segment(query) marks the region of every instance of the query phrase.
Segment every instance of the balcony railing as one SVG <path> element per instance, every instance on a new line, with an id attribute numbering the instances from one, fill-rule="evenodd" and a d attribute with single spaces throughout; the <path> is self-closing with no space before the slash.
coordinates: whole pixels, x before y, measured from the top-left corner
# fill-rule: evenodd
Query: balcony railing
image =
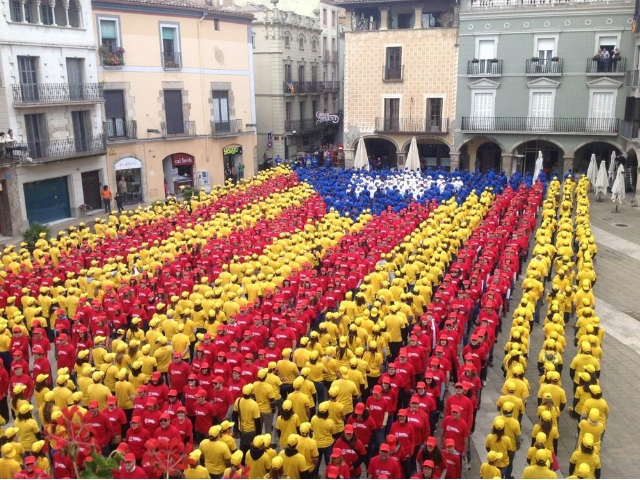
<path id="1" fill-rule="evenodd" d="M 317 122 L 316 118 L 309 118 L 311 119 L 306 119 L 290 121 L 285 121 L 285 132 L 296 133 L 306 132 L 310 131 L 323 128 L 324 124 Z"/>
<path id="2" fill-rule="evenodd" d="M 182 131 L 174 132 L 168 132 L 166 122 L 161 122 L 161 131 L 162 137 L 166 138 L 179 137 L 187 137 L 196 135 L 196 125 L 195 121 L 184 121 Z"/>
<path id="3" fill-rule="evenodd" d="M 137 123 L 135 120 L 131 121 L 125 121 L 124 119 L 114 118 L 103 122 L 103 130 L 107 138 L 107 142 L 132 139 L 137 139 Z"/>
<path id="4" fill-rule="evenodd" d="M 240 134 L 243 132 L 243 124 L 241 119 L 236 119 L 223 122 L 211 121 L 211 134 L 214 136 L 232 136 Z"/>
<path id="5" fill-rule="evenodd" d="M 338 81 L 327 81 L 325 82 L 324 83 L 324 92 L 338 92 L 340 89 L 340 82 Z"/>
<path id="6" fill-rule="evenodd" d="M 634 70 L 626 73 L 626 83 L 625 81 L 626 86 L 633 87 L 640 87 L 640 71 L 636 70 Z"/>
<path id="7" fill-rule="evenodd" d="M 331 53 L 332 52 L 328 50 L 324 50 L 323 53 L 323 63 L 330 63 L 332 60 Z"/>
<path id="8" fill-rule="evenodd" d="M 104 101 L 103 83 L 81 83 L 77 84 L 59 83 L 39 83 L 37 84 L 13 84 L 12 86 L 14 107 L 28 106 L 57 105 L 69 103 L 96 103 Z"/>
<path id="9" fill-rule="evenodd" d="M 619 127 L 619 119 L 615 118 L 564 118 L 542 117 L 462 117 L 462 131 L 503 132 L 565 133 L 617 134 Z"/>
<path id="10" fill-rule="evenodd" d="M 119 48 L 115 51 L 101 51 L 101 62 L 102 66 L 107 67 L 113 67 L 124 66 L 124 49 Z"/>
<path id="11" fill-rule="evenodd" d="M 321 93 L 325 91 L 324 84 L 325 83 L 317 81 L 303 82 L 286 82 L 286 80 L 283 84 L 283 93 L 292 95 L 299 94 L 308 94 Z"/>
<path id="12" fill-rule="evenodd" d="M 28 148 L 27 144 L 23 143 L 16 142 L 12 142 L 4 145 L 4 149 L 0 149 L 0 164 L 5 164 L 13 162 L 22 161 L 26 160 L 28 156 Z"/>
<path id="13" fill-rule="evenodd" d="M 607 62 L 601 59 L 595 59 L 592 57 L 587 59 L 586 64 L 586 75 L 624 75 L 626 72 L 626 58 L 622 57 L 616 60 L 610 58 Z"/>
<path id="14" fill-rule="evenodd" d="M 563 73 L 563 59 L 532 59 L 526 59 L 526 64 L 525 73 L 528 75 L 559 75 Z"/>
<path id="15" fill-rule="evenodd" d="M 403 65 L 389 66 L 382 66 L 382 78 L 384 82 L 403 82 L 403 71 L 404 67 Z"/>
<path id="16" fill-rule="evenodd" d="M 492 9 L 515 8 L 525 8 L 548 7 L 569 6 L 580 5 L 585 3 L 591 6 L 600 4 L 605 5 L 613 4 L 628 3 L 626 0 L 470 0 L 462 10 L 471 9 Z"/>
<path id="17" fill-rule="evenodd" d="M 106 150 L 105 137 L 101 135 L 91 137 L 69 138 L 58 140 L 44 141 L 38 140 L 28 142 L 28 157 L 34 161 L 47 161 L 64 159 L 90 155 L 105 154 Z"/>
<path id="18" fill-rule="evenodd" d="M 638 138 L 638 132 L 640 128 L 640 122 L 638 121 L 633 122 L 627 121 L 620 121 L 620 135 L 628 139 L 635 140 Z"/>
<path id="19" fill-rule="evenodd" d="M 397 133 L 401 132 L 412 133 L 448 133 L 449 129 L 449 118 L 434 119 L 418 118 L 404 118 L 392 119 L 381 117 L 376 117 L 375 126 L 376 131 L 381 132 L 393 132 Z"/>
<path id="20" fill-rule="evenodd" d="M 164 69 L 178 69 L 182 68 L 181 57 L 181 52 L 162 52 L 162 56 L 163 66 Z"/>
<path id="21" fill-rule="evenodd" d="M 468 61 L 467 71 L 467 75 L 472 76 L 498 76 L 502 75 L 502 69 L 503 61 L 498 59 L 476 59 Z"/>

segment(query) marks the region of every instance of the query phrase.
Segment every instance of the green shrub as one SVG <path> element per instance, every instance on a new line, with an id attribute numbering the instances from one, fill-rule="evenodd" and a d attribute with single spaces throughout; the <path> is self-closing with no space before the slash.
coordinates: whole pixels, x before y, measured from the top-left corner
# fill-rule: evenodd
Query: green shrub
<path id="1" fill-rule="evenodd" d="M 23 232 L 23 241 L 27 243 L 29 247 L 34 248 L 35 244 L 40 238 L 40 233 L 46 233 L 44 238 L 48 240 L 50 237 L 50 228 L 35 221 L 28 229 Z"/>

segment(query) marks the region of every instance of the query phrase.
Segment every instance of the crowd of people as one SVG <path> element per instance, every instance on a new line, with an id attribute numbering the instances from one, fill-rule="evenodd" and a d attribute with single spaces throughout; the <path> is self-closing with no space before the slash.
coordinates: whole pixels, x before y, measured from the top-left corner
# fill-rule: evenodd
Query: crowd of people
<path id="1" fill-rule="evenodd" d="M 93 233 L 82 224 L 49 240 L 41 237 L 33 250 L 5 248 L 0 273 L 0 414 L 9 424 L 0 437 L 0 478 L 73 478 L 109 459 L 110 474 L 118 478 L 361 478 L 461 478 L 463 468 L 470 468 L 470 439 L 489 367 L 493 365 L 495 339 L 503 327 L 512 329 L 503 364 L 506 380 L 492 434 L 487 438 L 487 461 L 480 469 L 481 477 L 508 476 L 520 438 L 517 427 L 530 389 L 526 382 L 528 334 L 539 319 L 545 280 L 556 270 L 543 328 L 548 337 L 537 366 L 545 373 L 540 395 L 540 419 L 529 454 L 536 474 L 552 472 L 557 417 L 565 406 L 556 377 L 561 370 L 564 327 L 576 309 L 575 337 L 581 351 L 569 367 L 576 381 L 573 414 L 581 417 L 579 447 L 570 464 L 579 476 L 593 463 L 592 475 L 599 475 L 597 456 L 604 428 L 594 411 L 606 419 L 594 353 L 601 355 L 602 330 L 595 324 L 593 295 L 595 246 L 588 224 L 588 199 L 583 184 L 551 182 L 544 204 L 544 185 L 479 175 L 460 178 L 459 194 L 445 199 L 426 194 L 417 201 L 411 198 L 397 208 L 368 204 L 351 214 L 335 208 L 337 196 L 346 194 L 350 178 L 335 173 L 331 200 L 317 194 L 330 187 L 315 176 L 310 185 L 299 180 L 314 175 L 277 167 L 234 186 L 215 187 L 211 194 L 192 197 L 189 210 L 176 203 L 124 212 L 97 223 Z M 518 276 L 525 275 L 522 299 L 513 313 L 513 326 L 503 325 Z M 543 216 L 531 262 L 524 267 L 540 207 Z M 572 218 L 574 196 L 578 201 L 574 226 Z"/>

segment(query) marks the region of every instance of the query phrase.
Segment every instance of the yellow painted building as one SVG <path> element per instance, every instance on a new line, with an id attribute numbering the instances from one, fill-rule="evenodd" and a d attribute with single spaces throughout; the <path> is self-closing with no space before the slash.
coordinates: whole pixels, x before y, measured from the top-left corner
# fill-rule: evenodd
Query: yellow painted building
<path id="1" fill-rule="evenodd" d="M 457 74 L 457 14 L 455 2 L 448 0 L 341 0 L 336 4 L 346 9 L 345 56 L 344 145 L 346 166 L 351 165 L 359 137 L 364 137 L 368 154 L 381 159 L 383 165 L 403 167 L 412 136 L 416 137 L 422 166 L 447 169 L 457 167 L 454 144 Z"/>
<path id="2" fill-rule="evenodd" d="M 238 174 L 244 166 L 244 177 L 252 176 L 257 168 L 256 155 L 255 114 L 251 33 L 252 15 L 193 1 L 174 2 L 158 0 L 101 0 L 92 2 L 94 25 L 97 38 L 100 82 L 104 82 L 105 105 L 104 112 L 104 133 L 107 138 L 107 162 L 108 182 L 123 195 L 127 203 L 149 202 L 165 198 L 165 192 L 180 193 L 180 187 L 205 187 L 223 182 L 231 173 Z"/>

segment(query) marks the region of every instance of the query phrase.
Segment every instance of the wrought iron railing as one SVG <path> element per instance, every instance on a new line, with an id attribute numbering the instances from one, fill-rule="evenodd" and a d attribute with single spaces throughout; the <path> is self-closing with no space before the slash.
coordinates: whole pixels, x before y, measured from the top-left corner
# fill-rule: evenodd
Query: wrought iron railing
<path id="1" fill-rule="evenodd" d="M 394 118 L 376 117 L 375 122 L 375 129 L 379 132 L 396 132 L 419 133 L 448 133 L 449 129 L 449 118 L 432 119 L 420 118 Z"/>
<path id="2" fill-rule="evenodd" d="M 136 120 L 128 121 L 118 118 L 109 119 L 103 123 L 103 129 L 108 141 L 113 141 L 131 139 L 137 139 L 137 124 Z"/>
<path id="3" fill-rule="evenodd" d="M 181 52 L 164 52 L 163 50 L 162 54 L 163 68 L 168 69 L 178 69 L 182 68 L 181 56 Z"/>
<path id="4" fill-rule="evenodd" d="M 0 148 L 0 163 L 8 163 L 18 161 L 23 161 L 27 159 L 28 153 L 28 147 L 26 143 L 15 142 L 11 142 L 3 145 L 4 148 Z"/>
<path id="5" fill-rule="evenodd" d="M 612 4 L 627 3 L 626 0 L 472 0 L 463 6 L 461 10 L 472 9 L 497 9 L 518 7 L 522 8 L 533 7 L 547 7 L 570 6 L 578 5 L 586 3 L 590 5 L 599 4 L 607 5 Z"/>
<path id="6" fill-rule="evenodd" d="M 317 129 L 321 129 L 326 124 L 318 123 L 316 118 L 312 118 L 308 119 L 296 120 L 289 121 L 285 121 L 285 131 L 293 133 L 293 132 L 297 133 L 309 131 Z"/>
<path id="7" fill-rule="evenodd" d="M 620 135 L 629 139 L 634 140 L 638 138 L 638 132 L 640 128 L 640 122 L 638 121 L 630 122 L 632 121 L 620 121 Z"/>
<path id="8" fill-rule="evenodd" d="M 294 82 L 288 82 L 284 81 L 283 84 L 283 93 L 292 95 L 299 94 L 306 94 L 321 93 L 325 91 L 325 83 L 317 81 L 302 82 L 298 81 Z"/>
<path id="9" fill-rule="evenodd" d="M 499 59 L 474 59 L 469 61 L 468 60 L 467 71 L 467 75 L 474 76 L 497 76 L 502 74 L 503 61 Z"/>
<path id="10" fill-rule="evenodd" d="M 183 121 L 182 131 L 174 131 L 170 132 L 168 131 L 167 122 L 161 122 L 161 133 L 163 137 L 181 137 L 196 136 L 196 121 Z"/>
<path id="11" fill-rule="evenodd" d="M 626 73 L 626 58 L 620 57 L 616 59 L 610 58 L 606 60 L 594 57 L 589 57 L 586 62 L 586 73 L 590 75 L 622 75 Z"/>
<path id="12" fill-rule="evenodd" d="M 563 73 L 563 59 L 558 58 L 556 59 L 533 59 L 526 59 L 525 73 L 531 75 L 558 75 Z"/>
<path id="13" fill-rule="evenodd" d="M 327 81 L 325 82 L 324 83 L 324 92 L 338 92 L 340 89 L 340 82 L 338 81 Z"/>
<path id="14" fill-rule="evenodd" d="M 241 119 L 235 119 L 224 122 L 211 121 L 211 134 L 214 136 L 230 136 L 239 134 L 243 132 L 243 124 Z"/>
<path id="15" fill-rule="evenodd" d="M 91 137 L 80 137 L 46 141 L 41 140 L 27 141 L 28 152 L 27 157 L 34 161 L 43 161 L 56 160 L 94 154 L 102 154 L 106 153 L 106 145 L 104 135 L 98 135 Z"/>
<path id="16" fill-rule="evenodd" d="M 382 68 L 382 77 L 383 81 L 388 82 L 403 82 L 403 75 L 404 65 L 394 65 L 390 66 L 384 65 Z"/>
<path id="17" fill-rule="evenodd" d="M 584 118 L 530 117 L 462 117 L 461 131 L 510 132 L 533 132 L 556 133 L 594 133 L 617 134 L 619 127 L 619 118 Z"/>
<path id="18" fill-rule="evenodd" d="M 76 84 L 60 83 L 40 83 L 36 84 L 12 84 L 13 100 L 13 106 L 19 106 L 53 104 L 59 104 L 79 102 L 104 102 L 104 94 L 103 83 L 80 83 Z"/>

